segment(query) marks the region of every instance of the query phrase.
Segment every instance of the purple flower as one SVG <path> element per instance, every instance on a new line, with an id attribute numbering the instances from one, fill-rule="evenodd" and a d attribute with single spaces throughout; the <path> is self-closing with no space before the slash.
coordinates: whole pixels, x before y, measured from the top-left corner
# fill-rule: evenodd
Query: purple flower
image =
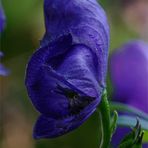
<path id="1" fill-rule="evenodd" d="M 111 59 L 110 63 L 111 62 L 110 66 L 112 82 L 114 87 L 114 94 L 113 96 L 115 101 L 127 104 L 143 111 L 148 114 L 148 44 L 142 41 L 138 40 L 134 41 L 132 41 L 124 45 L 112 55 Z M 113 137 L 113 144 L 115 145 L 119 144 L 120 141 L 126 133 L 130 131 L 130 129 L 121 127 L 120 126 Z"/>
<path id="2" fill-rule="evenodd" d="M 5 17 L 1 4 L 0 5 L 0 34 L 3 30 L 5 25 Z"/>
<path id="3" fill-rule="evenodd" d="M 9 72 L 0 62 L 0 76 L 6 76 L 10 73 Z M 0 50 L 0 61 L 2 56 L 3 58 L 3 54 Z"/>
<path id="4" fill-rule="evenodd" d="M 0 34 L 3 30 L 5 25 L 5 18 L 3 10 L 1 6 L 1 3 L 0 5 Z M 9 72 L 0 62 L 0 76 L 6 76 L 10 73 Z M 3 58 L 3 54 L 0 50 L 0 61 L 2 56 Z"/>
<path id="5" fill-rule="evenodd" d="M 105 82 L 107 63 L 109 39 L 109 28 L 104 11 L 95 0 L 82 1 L 72 0 L 45 0 L 44 5 L 46 32 L 41 44 L 41 47 L 34 53 L 29 62 L 26 74 L 26 86 L 31 100 L 36 108 L 41 114 L 34 127 L 34 138 L 53 138 L 64 134 L 80 126 L 95 110 L 101 99 L 102 93 L 105 87 Z"/>

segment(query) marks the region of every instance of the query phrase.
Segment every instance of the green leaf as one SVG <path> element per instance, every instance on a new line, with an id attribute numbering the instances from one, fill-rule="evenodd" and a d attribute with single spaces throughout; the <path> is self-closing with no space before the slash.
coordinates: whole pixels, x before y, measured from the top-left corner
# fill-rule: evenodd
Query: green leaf
<path id="1" fill-rule="evenodd" d="M 132 116 L 122 115 L 123 116 L 119 116 L 117 121 L 117 125 L 121 126 L 134 127 L 134 126 L 136 123 L 136 118 Z M 141 119 L 139 118 L 140 123 L 143 130 L 148 130 L 148 121 L 147 121 L 143 119 Z"/>
<path id="2" fill-rule="evenodd" d="M 145 132 L 141 131 L 141 126 L 139 120 L 137 120 L 137 124 L 136 125 L 133 129 L 132 132 L 131 132 L 127 135 L 124 137 L 119 146 L 119 148 L 132 148 L 130 147 L 135 148 L 142 148 L 142 141 L 144 133 Z"/>
<path id="3" fill-rule="evenodd" d="M 128 105 L 122 104 L 124 103 L 110 102 L 110 107 L 111 111 L 118 110 L 116 111 L 122 112 L 135 114 L 135 115 L 144 119 L 148 121 L 148 114 L 147 114 L 136 108 L 132 107 Z"/>

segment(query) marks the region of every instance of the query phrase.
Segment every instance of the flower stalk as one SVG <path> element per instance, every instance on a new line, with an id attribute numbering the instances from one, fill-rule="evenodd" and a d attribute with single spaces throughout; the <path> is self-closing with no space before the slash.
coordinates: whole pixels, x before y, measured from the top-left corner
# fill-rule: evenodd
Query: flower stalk
<path id="1" fill-rule="evenodd" d="M 110 109 L 109 103 L 107 98 L 107 94 L 106 90 L 105 90 L 102 96 L 102 99 L 100 104 L 97 110 L 97 111 L 99 115 L 100 128 L 101 132 L 101 136 L 99 142 L 100 140 L 99 144 L 99 148 L 107 148 L 109 147 L 112 134 L 112 130 L 111 129 L 112 125 L 111 124 Z"/>

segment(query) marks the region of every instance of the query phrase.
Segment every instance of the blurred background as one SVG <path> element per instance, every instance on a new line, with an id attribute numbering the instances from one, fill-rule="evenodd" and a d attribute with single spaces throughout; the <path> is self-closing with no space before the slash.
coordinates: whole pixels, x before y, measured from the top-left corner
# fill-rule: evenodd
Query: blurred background
<path id="1" fill-rule="evenodd" d="M 41 140 L 37 141 L 33 140 L 32 135 L 32 129 L 38 115 L 37 111 L 33 107 L 28 97 L 24 84 L 24 78 L 26 65 L 31 54 L 39 47 L 39 43 L 44 33 L 43 0 L 22 0 L 24 1 L 16 0 L 3 0 L 2 2 L 5 12 L 7 19 L 7 25 L 4 32 L 2 33 L 1 38 L 0 46 L 5 55 L 2 62 L 12 71 L 9 77 L 0 77 L 0 147 L 5 148 L 97 148 L 98 146 L 97 141 L 98 143 L 98 120 L 96 112 L 90 117 L 88 121 L 84 123 L 81 127 L 70 133 L 62 137 L 50 140 Z M 148 42 L 148 0 L 100 0 L 100 2 L 106 11 L 108 16 L 111 29 L 111 39 L 110 54 L 117 48 L 123 44 L 131 39 L 140 38 Z M 108 75 L 107 83 L 108 83 L 107 87 L 110 97 L 112 93 L 112 88 L 110 80 Z"/>

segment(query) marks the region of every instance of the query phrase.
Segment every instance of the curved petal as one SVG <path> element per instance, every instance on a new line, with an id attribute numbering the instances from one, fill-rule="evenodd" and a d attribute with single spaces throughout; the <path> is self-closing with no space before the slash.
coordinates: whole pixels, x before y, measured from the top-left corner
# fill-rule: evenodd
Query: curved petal
<path id="1" fill-rule="evenodd" d="M 58 118 L 62 118 L 68 115 L 75 114 L 74 111 L 75 109 L 77 114 L 82 110 L 88 105 L 95 99 L 97 98 L 99 104 L 103 88 L 98 84 L 96 79 L 97 75 L 95 68 L 93 53 L 91 53 L 91 49 L 83 45 L 73 45 L 68 48 L 67 52 L 60 54 L 60 58 L 59 60 L 59 55 L 50 57 L 51 51 L 50 46 L 42 48 L 36 51 L 36 52 L 32 57 L 28 65 L 26 77 L 26 84 L 30 98 L 37 109 L 43 114 L 50 117 Z M 69 90 L 78 95 L 78 99 L 72 103 L 70 98 L 60 93 L 59 94 L 58 85 L 62 86 L 65 90 Z"/>
<path id="2" fill-rule="evenodd" d="M 74 44 L 83 44 L 91 48 L 94 53 L 95 53 L 97 57 L 96 61 L 98 62 L 98 68 L 97 66 L 98 72 L 98 81 L 101 85 L 105 86 L 105 81 L 107 65 L 108 52 L 109 42 L 109 27 L 106 16 L 105 12 L 97 2 L 96 0 L 84 0 L 80 1 L 76 0 L 45 0 L 44 3 L 45 22 L 46 28 L 46 34 L 44 40 L 49 40 L 49 39 L 45 38 L 49 36 L 53 39 L 68 32 L 72 34 Z"/>
<path id="3" fill-rule="evenodd" d="M 56 86 L 59 81 L 60 84 L 60 81 L 53 77 L 51 76 L 50 78 L 49 72 L 47 75 L 44 67 L 48 60 L 49 59 L 62 53 L 64 53 L 64 51 L 68 50 L 71 44 L 71 39 L 69 35 L 66 36 L 62 37 L 61 37 L 56 41 L 51 43 L 51 44 L 41 48 L 36 51 L 33 55 L 28 64 L 26 74 L 26 79 L 25 81 L 28 92 L 29 95 L 32 101 L 35 106 L 41 113 L 50 114 L 54 116 L 58 116 L 62 114 L 66 114 L 64 110 L 62 112 L 62 109 L 67 107 L 68 102 L 64 97 L 57 94 L 53 91 L 53 88 L 56 87 Z M 56 106 L 57 108 L 53 107 Z"/>
<path id="4" fill-rule="evenodd" d="M 98 74 L 96 69 L 97 65 L 96 60 L 95 62 L 96 57 L 95 56 L 92 52 L 91 49 L 83 45 L 73 45 L 70 52 L 68 53 L 63 61 L 58 68 L 57 71 L 58 72 L 62 75 L 64 75 L 69 82 L 89 96 L 96 97 L 101 92 L 103 88 L 100 86 L 99 85 L 97 81 Z"/>
<path id="5" fill-rule="evenodd" d="M 93 103 L 86 107 L 79 115 L 71 116 L 68 117 L 63 119 L 56 119 L 52 118 L 42 115 L 39 117 L 34 127 L 33 137 L 36 139 L 45 138 L 52 138 L 60 136 L 64 134 L 68 133 L 68 132 L 73 130 L 80 126 L 83 122 L 85 122 L 88 118 L 95 110 L 97 103 L 98 102 L 93 102 Z"/>

